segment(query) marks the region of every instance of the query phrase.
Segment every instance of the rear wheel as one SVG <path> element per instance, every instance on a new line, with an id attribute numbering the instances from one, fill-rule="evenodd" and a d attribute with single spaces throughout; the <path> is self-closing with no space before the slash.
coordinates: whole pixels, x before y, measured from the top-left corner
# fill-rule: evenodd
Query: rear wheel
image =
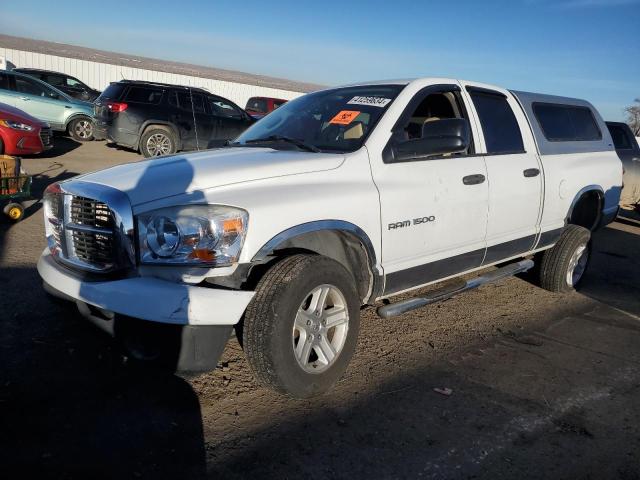
<path id="1" fill-rule="evenodd" d="M 89 141 L 93 140 L 94 134 L 94 125 L 93 120 L 87 117 L 83 117 L 72 120 L 69 126 L 68 130 L 72 138 L 78 141 L 82 142 Z"/>
<path id="2" fill-rule="evenodd" d="M 17 203 L 10 203 L 5 206 L 3 211 L 11 221 L 16 222 L 20 221 L 24 216 L 24 209 L 21 204 Z"/>
<path id="3" fill-rule="evenodd" d="M 565 229 L 555 246 L 543 253 L 540 264 L 540 285 L 544 288 L 553 292 L 571 292 L 579 285 L 587 268 L 590 257 L 590 240 L 591 234 L 588 229 L 577 225 L 568 225 Z"/>
<path id="4" fill-rule="evenodd" d="M 177 143 L 174 134 L 167 128 L 158 126 L 154 127 L 149 127 L 142 136 L 140 142 L 140 150 L 144 157 L 147 158 L 173 154 L 177 152 Z"/>
<path id="5" fill-rule="evenodd" d="M 258 283 L 255 296 L 249 305 L 245 314 L 243 328 L 243 346 L 249 363 L 258 381 L 292 397 L 307 398 L 319 395 L 331 388 L 343 374 L 355 350 L 359 328 L 359 312 L 360 302 L 356 292 L 353 278 L 342 265 L 326 257 L 314 255 L 296 255 L 286 258 L 271 268 Z"/>

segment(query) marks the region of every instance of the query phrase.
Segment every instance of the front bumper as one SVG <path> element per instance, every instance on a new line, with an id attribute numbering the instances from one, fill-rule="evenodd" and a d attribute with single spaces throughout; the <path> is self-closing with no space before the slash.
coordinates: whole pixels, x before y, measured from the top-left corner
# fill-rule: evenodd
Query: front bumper
<path id="1" fill-rule="evenodd" d="M 128 340 L 134 336 L 137 342 L 146 337 L 157 345 L 162 344 L 174 369 L 181 371 L 206 371 L 214 368 L 231 333 L 234 325 L 238 323 L 255 292 L 218 289 L 174 283 L 156 278 L 142 277 L 93 281 L 82 278 L 56 262 L 46 248 L 38 262 L 37 268 L 47 292 L 62 299 L 75 302 L 81 314 L 99 327 L 120 340 Z"/>

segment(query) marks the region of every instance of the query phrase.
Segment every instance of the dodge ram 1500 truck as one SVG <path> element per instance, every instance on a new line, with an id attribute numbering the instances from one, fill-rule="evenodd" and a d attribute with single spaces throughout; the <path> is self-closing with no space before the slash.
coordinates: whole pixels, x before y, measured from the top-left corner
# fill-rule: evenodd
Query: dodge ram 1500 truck
<path id="1" fill-rule="evenodd" d="M 314 92 L 289 102 L 258 122 L 225 148 L 122 165 L 49 185 L 43 198 L 47 245 L 37 266 L 47 292 L 74 302 L 82 314 L 114 335 L 130 357 L 182 371 L 212 370 L 234 330 L 257 380 L 293 397 L 310 397 L 328 390 L 342 375 L 356 347 L 361 306 L 377 304 L 380 317 L 391 317 L 526 270 L 545 288 L 557 292 L 571 292 L 583 276 L 589 260 L 591 231 L 615 219 L 622 185 L 622 167 L 606 125 L 592 104 L 582 100 L 507 90 L 495 86 L 442 78 L 366 83 Z M 442 285 L 393 303 L 392 297 L 437 283 Z M 462 280 L 457 277 L 481 270 L 478 277 Z"/>

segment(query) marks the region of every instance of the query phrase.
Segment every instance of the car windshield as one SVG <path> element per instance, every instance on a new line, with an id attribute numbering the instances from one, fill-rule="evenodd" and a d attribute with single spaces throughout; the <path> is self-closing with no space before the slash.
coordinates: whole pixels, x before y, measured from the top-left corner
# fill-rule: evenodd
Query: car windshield
<path id="1" fill-rule="evenodd" d="M 294 147 L 313 151 L 351 152 L 359 149 L 386 110 L 402 89 L 403 85 L 371 85 L 367 86 L 345 87 L 308 94 L 286 103 L 255 124 L 236 139 L 232 146 L 263 146 L 268 143 L 271 148 L 290 148 Z"/>

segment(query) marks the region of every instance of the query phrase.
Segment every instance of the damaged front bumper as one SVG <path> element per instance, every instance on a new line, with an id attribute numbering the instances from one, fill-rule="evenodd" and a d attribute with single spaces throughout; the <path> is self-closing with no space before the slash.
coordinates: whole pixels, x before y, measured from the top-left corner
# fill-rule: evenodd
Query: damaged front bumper
<path id="1" fill-rule="evenodd" d="M 153 343 L 166 347 L 176 370 L 181 371 L 204 371 L 214 369 L 234 326 L 238 323 L 255 292 L 239 291 L 180 284 L 149 277 L 138 277 L 109 280 L 89 280 L 58 264 L 46 248 L 38 262 L 37 268 L 47 292 L 57 297 L 74 302 L 82 315 L 113 336 L 122 340 L 140 342 L 146 337 L 153 339 Z"/>

